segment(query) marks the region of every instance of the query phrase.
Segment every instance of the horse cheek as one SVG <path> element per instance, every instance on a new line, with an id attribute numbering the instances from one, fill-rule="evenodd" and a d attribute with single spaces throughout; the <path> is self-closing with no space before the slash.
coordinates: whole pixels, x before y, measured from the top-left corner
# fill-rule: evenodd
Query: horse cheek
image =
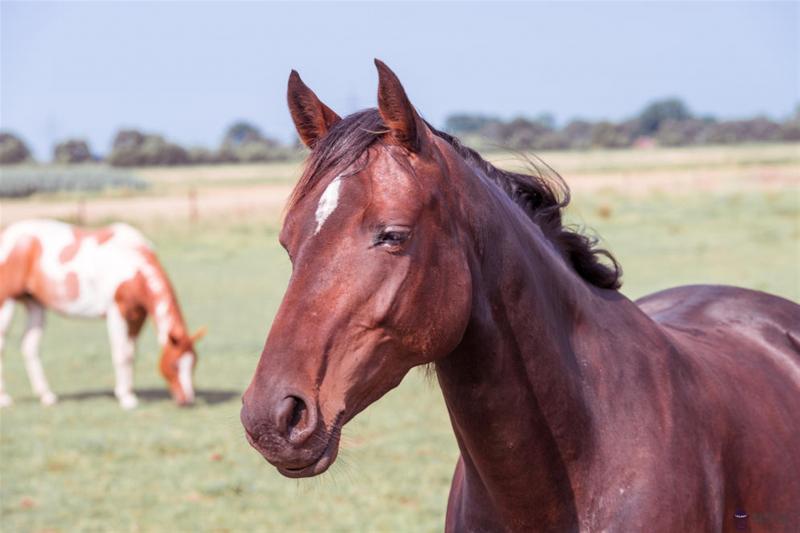
<path id="1" fill-rule="evenodd" d="M 430 325 L 427 337 L 428 341 L 423 350 L 425 362 L 431 362 L 452 352 L 460 342 L 464 334 L 471 315 L 472 301 L 472 284 L 470 272 L 466 261 L 461 254 L 457 254 L 442 265 L 440 279 L 433 280 L 429 292 L 433 297 L 424 308 L 429 310 L 426 319 Z"/>

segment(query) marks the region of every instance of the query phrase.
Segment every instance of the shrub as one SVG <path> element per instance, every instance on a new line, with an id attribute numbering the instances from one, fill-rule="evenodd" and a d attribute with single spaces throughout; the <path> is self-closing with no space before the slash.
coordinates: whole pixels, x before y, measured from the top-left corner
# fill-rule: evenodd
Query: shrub
<path id="1" fill-rule="evenodd" d="M 554 131 L 546 132 L 538 136 L 535 141 L 533 148 L 537 150 L 562 150 L 570 148 L 570 142 L 566 135 L 562 132 Z"/>
<path id="2" fill-rule="evenodd" d="M 782 134 L 780 125 L 766 118 L 756 118 L 749 120 L 729 121 L 713 124 L 709 129 L 707 140 L 709 143 L 722 144 L 731 144 L 750 141 L 762 142 L 767 141 L 781 140 Z"/>
<path id="3" fill-rule="evenodd" d="M 122 130 L 116 135 L 111 153 L 108 159 L 109 165 L 122 167 L 133 166 L 168 165 L 181 165 L 190 163 L 187 151 L 179 145 L 166 141 L 161 135 L 144 134 L 135 130 Z"/>
<path id="4" fill-rule="evenodd" d="M 230 160 L 247 163 L 286 160 L 295 152 L 289 148 L 281 146 L 277 141 L 264 136 L 258 128 L 250 123 L 243 121 L 239 121 L 230 126 L 226 132 L 219 153 L 220 160 Z"/>
<path id="5" fill-rule="evenodd" d="M 593 124 L 584 120 L 573 120 L 565 126 L 562 132 L 569 144 L 569 147 L 575 149 L 586 149 L 591 147 L 592 143 L 592 136 Z"/>
<path id="6" fill-rule="evenodd" d="M 479 132 L 490 124 L 500 122 L 497 118 L 476 114 L 458 113 L 446 117 L 444 130 L 457 136 L 475 133 Z"/>
<path id="7" fill-rule="evenodd" d="M 650 103 L 643 109 L 638 118 L 638 130 L 634 133 L 637 135 L 652 135 L 658 130 L 661 123 L 667 120 L 680 121 L 693 117 L 685 103 L 679 99 L 675 98 L 670 98 Z"/>
<path id="8" fill-rule="evenodd" d="M 796 117 L 783 123 L 781 126 L 781 139 L 785 141 L 800 141 L 800 117 Z"/>
<path id="9" fill-rule="evenodd" d="M 4 165 L 9 164 L 14 164 L 26 162 L 31 160 L 31 155 L 29 150 L 24 141 L 15 135 L 9 132 L 0 132 L 0 164 Z"/>
<path id="10" fill-rule="evenodd" d="M 70 164 L 91 161 L 93 158 L 86 141 L 75 139 L 70 139 L 56 145 L 54 151 L 53 160 L 55 163 Z"/>
<path id="11" fill-rule="evenodd" d="M 551 133 L 552 129 L 548 125 L 538 121 L 532 121 L 521 117 L 513 120 L 502 128 L 500 140 L 512 148 L 520 150 L 532 149 L 536 148 L 540 138 L 546 134 Z"/>
<path id="12" fill-rule="evenodd" d="M 192 147 L 187 150 L 188 164 L 213 164 L 218 162 L 217 154 L 206 148 L 200 147 Z"/>
<path id="13" fill-rule="evenodd" d="M 709 121 L 694 119 L 681 120 L 667 119 L 660 124 L 655 136 L 659 145 L 666 146 L 683 146 L 705 143 L 712 123 Z"/>
<path id="14" fill-rule="evenodd" d="M 641 128 L 637 120 L 630 120 L 619 124 L 615 124 L 607 121 L 603 121 L 595 124 L 592 128 L 591 141 L 591 145 L 595 147 L 612 148 L 621 148 L 631 146 L 638 136 L 637 133 Z"/>
<path id="15" fill-rule="evenodd" d="M 226 148 L 235 149 L 249 143 L 256 142 L 264 139 L 258 127 L 246 121 L 237 121 L 228 128 L 223 139 L 222 146 Z"/>

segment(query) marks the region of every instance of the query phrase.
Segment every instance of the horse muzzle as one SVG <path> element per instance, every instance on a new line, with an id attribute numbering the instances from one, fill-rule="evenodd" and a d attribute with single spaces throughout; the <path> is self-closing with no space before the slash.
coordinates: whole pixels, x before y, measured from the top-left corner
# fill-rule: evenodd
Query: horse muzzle
<path id="1" fill-rule="evenodd" d="M 319 415 L 319 409 L 301 394 L 282 394 L 283 398 L 271 405 L 251 399 L 255 396 L 247 391 L 244 396 L 240 417 L 248 442 L 270 463 L 275 466 L 282 475 L 292 478 L 308 477 L 320 474 L 327 470 L 337 457 L 340 438 L 340 426 L 335 422 L 328 430 Z"/>

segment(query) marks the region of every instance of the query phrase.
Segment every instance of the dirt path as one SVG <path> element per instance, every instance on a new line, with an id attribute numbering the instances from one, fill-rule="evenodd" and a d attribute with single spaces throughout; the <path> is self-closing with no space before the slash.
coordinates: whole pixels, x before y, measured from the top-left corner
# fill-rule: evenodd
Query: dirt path
<path id="1" fill-rule="evenodd" d="M 193 199 L 190 194 L 159 196 L 141 196 L 110 198 L 91 198 L 85 201 L 0 200 L 0 223 L 5 224 L 21 219 L 47 217 L 78 220 L 88 224 L 111 220 L 141 221 L 164 220 L 190 220 L 194 216 L 204 219 L 222 216 L 240 218 L 261 217 L 278 219 L 284 204 L 292 189 L 290 185 L 265 185 L 240 187 L 198 189 Z"/>
<path id="2" fill-rule="evenodd" d="M 288 184 L 197 187 L 194 198 L 187 192 L 156 196 L 104 197 L 89 198 L 85 202 L 46 199 L 0 200 L 0 225 L 27 218 L 50 217 L 80 221 L 89 224 L 115 220 L 138 222 L 191 220 L 193 216 L 204 220 L 225 216 L 226 220 L 258 218 L 277 221 L 293 186 Z M 638 196 L 656 193 L 676 195 L 704 192 L 776 191 L 800 188 L 800 168 L 792 165 L 760 165 L 758 166 L 710 168 L 702 169 L 602 172 L 574 172 L 566 178 L 575 196 L 582 193 L 599 191 Z"/>

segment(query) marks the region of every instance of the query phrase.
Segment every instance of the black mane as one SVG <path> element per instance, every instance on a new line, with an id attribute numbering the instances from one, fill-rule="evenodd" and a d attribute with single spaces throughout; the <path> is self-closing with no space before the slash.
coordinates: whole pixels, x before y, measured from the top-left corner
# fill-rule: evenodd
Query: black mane
<path id="1" fill-rule="evenodd" d="M 534 173 L 524 174 L 499 169 L 484 159 L 475 151 L 463 145 L 456 137 L 437 130 L 427 124 L 433 133 L 450 144 L 472 167 L 478 169 L 506 193 L 555 244 L 579 275 L 588 282 L 600 288 L 617 289 L 621 287 L 621 268 L 611 253 L 604 249 L 597 248 L 597 239 L 583 234 L 578 228 L 562 225 L 562 210 L 569 204 L 570 198 L 569 188 L 560 176 L 550 168 L 547 178 L 532 164 Z M 368 148 L 382 136 L 387 130 L 377 109 L 368 109 L 353 114 L 336 123 L 318 143 L 309 156 L 305 170 L 294 190 L 289 202 L 289 209 L 312 189 L 318 176 L 348 168 L 361 158 Z M 603 262 L 601 258 L 607 258 L 608 264 Z"/>

